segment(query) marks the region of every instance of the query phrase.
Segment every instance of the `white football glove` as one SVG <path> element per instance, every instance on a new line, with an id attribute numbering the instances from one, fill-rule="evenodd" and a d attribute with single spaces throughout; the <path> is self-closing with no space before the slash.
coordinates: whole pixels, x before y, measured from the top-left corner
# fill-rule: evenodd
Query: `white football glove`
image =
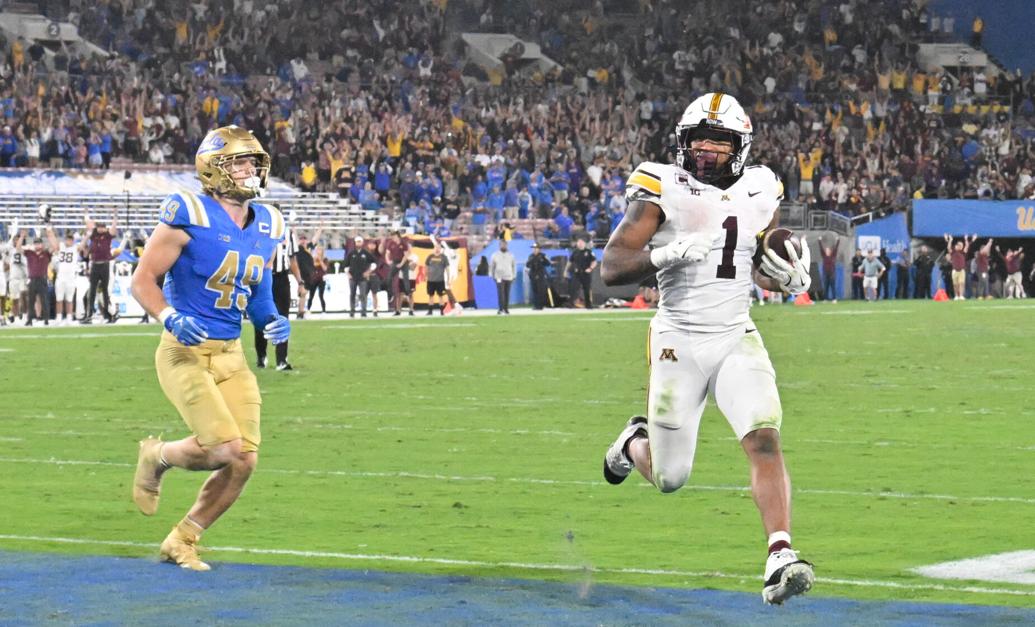
<path id="1" fill-rule="evenodd" d="M 784 243 L 791 261 L 784 260 L 774 250 L 767 250 L 760 263 L 760 267 L 764 274 L 777 281 L 785 292 L 794 295 L 800 294 L 807 291 L 811 284 L 811 278 L 809 273 L 810 259 L 810 250 L 804 235 L 799 239 L 802 251 L 800 259 L 791 241 L 785 241 Z"/>
<path id="2" fill-rule="evenodd" d="M 663 246 L 653 249 L 650 253 L 650 262 L 659 269 L 665 268 L 681 262 L 698 263 L 704 260 L 713 247 L 717 245 L 723 236 L 723 232 L 709 233 L 704 232 L 694 233 Z"/>

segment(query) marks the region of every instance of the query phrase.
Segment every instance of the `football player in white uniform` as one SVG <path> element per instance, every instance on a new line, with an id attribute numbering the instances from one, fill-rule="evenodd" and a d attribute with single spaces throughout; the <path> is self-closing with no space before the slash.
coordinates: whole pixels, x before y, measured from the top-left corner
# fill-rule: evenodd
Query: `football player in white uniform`
<path id="1" fill-rule="evenodd" d="M 55 288 L 56 314 L 60 316 L 58 324 L 65 325 L 71 324 L 74 319 L 74 308 L 73 303 L 76 290 L 76 279 L 78 267 L 79 249 L 75 241 L 75 236 L 73 230 L 68 230 L 58 251 L 55 262 L 56 267 Z"/>
<path id="2" fill-rule="evenodd" d="M 677 165 L 643 162 L 627 179 L 627 213 L 605 247 L 601 276 L 607 285 L 633 283 L 656 271 L 661 295 L 658 312 L 651 324 L 648 348 L 650 371 L 647 416 L 633 416 L 605 455 L 604 476 L 612 485 L 622 482 L 635 468 L 662 492 L 672 492 L 687 483 L 692 467 L 699 425 L 709 391 L 738 438 L 750 462 L 752 491 L 768 538 L 768 557 L 764 573 L 763 601 L 777 604 L 810 588 L 814 579 L 812 565 L 798 558 L 790 539 L 790 482 L 783 461 L 779 433 L 782 411 L 771 361 L 748 312 L 752 281 L 766 289 L 799 294 L 809 288 L 807 243 L 799 259 L 788 242 L 791 262 L 774 256 L 762 262 L 768 276 L 755 270 L 752 261 L 758 232 L 776 226 L 783 187 L 777 176 L 765 166 L 744 167 L 753 134 L 750 120 L 735 98 L 725 93 L 709 93 L 690 104 L 677 125 Z"/>
<path id="3" fill-rule="evenodd" d="M 19 230 L 16 223 L 12 228 L 12 237 L 9 244 L 7 280 L 7 295 L 11 303 L 11 323 L 25 313 L 21 309 L 28 309 L 21 305 L 26 301 L 23 297 L 28 285 L 28 280 L 23 249 L 25 238 L 25 231 Z"/>
<path id="4" fill-rule="evenodd" d="M 7 270 L 9 262 L 10 252 L 12 248 L 11 243 L 4 241 L 0 241 L 0 326 L 6 326 L 7 322 L 6 311 L 8 282 L 7 277 Z"/>

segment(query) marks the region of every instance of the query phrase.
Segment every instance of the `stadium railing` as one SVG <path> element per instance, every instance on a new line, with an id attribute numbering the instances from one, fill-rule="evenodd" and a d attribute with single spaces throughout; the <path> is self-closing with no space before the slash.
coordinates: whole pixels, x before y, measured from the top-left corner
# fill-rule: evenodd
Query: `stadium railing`
<path id="1" fill-rule="evenodd" d="M 150 231 L 157 223 L 159 207 L 165 196 L 159 195 L 14 195 L 0 194 L 0 224 L 8 228 L 16 220 L 21 228 L 39 228 L 41 224 L 37 208 L 42 202 L 52 206 L 52 223 L 56 230 L 82 229 L 86 218 L 107 222 L 115 215 L 121 229 Z M 373 235 L 383 233 L 394 225 L 386 214 L 364 210 L 361 206 L 332 195 L 324 194 L 269 198 L 264 201 L 277 204 L 292 228 L 310 230 L 323 226 L 324 231 L 359 231 Z"/>

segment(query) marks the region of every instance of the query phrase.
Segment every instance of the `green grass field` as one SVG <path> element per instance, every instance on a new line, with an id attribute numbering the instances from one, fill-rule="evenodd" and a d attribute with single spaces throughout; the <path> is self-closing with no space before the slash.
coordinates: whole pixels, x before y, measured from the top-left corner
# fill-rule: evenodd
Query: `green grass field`
<path id="1" fill-rule="evenodd" d="M 662 496 L 637 477 L 616 488 L 601 479 L 602 454 L 630 414 L 642 412 L 647 372 L 643 352 L 648 315 L 631 313 L 576 315 L 297 322 L 292 341 L 293 372 L 261 371 L 264 440 L 259 468 L 241 501 L 205 536 L 208 560 L 547 579 L 563 581 L 759 591 L 765 546 L 743 454 L 714 405 L 705 414 L 694 473 L 685 489 Z M 1035 606 L 1035 585 L 925 579 L 910 568 L 1006 551 L 1035 549 L 1030 527 L 1035 509 L 1031 478 L 1035 463 L 1030 326 L 1035 304 L 1003 303 L 889 303 L 753 309 L 775 366 L 784 404 L 784 442 L 794 486 L 794 543 L 818 568 L 815 595 L 873 599 L 902 599 L 1024 606 Z M 0 331 L 0 474 L 3 496 L 0 549 L 148 557 L 190 504 L 205 475 L 174 470 L 166 476 L 160 513 L 151 519 L 137 513 L 129 497 L 137 440 L 149 434 L 181 438 L 185 427 L 158 387 L 153 368 L 156 326 Z"/>

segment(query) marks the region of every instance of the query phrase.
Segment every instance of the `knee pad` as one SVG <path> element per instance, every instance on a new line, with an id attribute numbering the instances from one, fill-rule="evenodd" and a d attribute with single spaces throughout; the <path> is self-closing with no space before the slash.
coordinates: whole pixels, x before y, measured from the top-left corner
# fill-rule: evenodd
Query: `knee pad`
<path id="1" fill-rule="evenodd" d="M 691 471 L 690 466 L 685 468 L 665 469 L 654 468 L 653 473 L 654 482 L 657 488 L 663 493 L 670 493 L 675 491 L 685 485 L 689 478 Z"/>

